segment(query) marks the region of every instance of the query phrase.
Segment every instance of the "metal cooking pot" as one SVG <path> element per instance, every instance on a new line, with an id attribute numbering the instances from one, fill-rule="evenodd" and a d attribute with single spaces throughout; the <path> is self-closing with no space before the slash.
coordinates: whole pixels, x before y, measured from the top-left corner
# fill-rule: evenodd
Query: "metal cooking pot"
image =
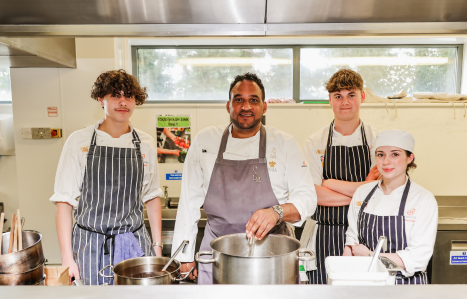
<path id="1" fill-rule="evenodd" d="M 181 281 L 185 280 L 193 270 L 194 268 L 191 269 L 189 273 L 182 278 L 180 272 L 180 262 L 176 260 L 173 260 L 166 272 L 161 272 L 162 268 L 169 262 L 170 258 L 166 257 L 160 257 L 148 256 L 146 257 L 139 257 L 126 260 L 123 261 L 114 266 L 108 265 L 99 271 L 99 275 L 108 278 L 114 278 L 114 285 L 156 285 L 177 284 Z M 103 275 L 103 271 L 108 267 L 113 268 L 114 275 Z"/>
<path id="2" fill-rule="evenodd" d="M 315 255 L 311 250 L 305 249 L 300 249 L 301 243 L 297 240 L 288 236 L 271 234 L 260 240 L 256 240 L 253 254 L 250 256 L 248 241 L 245 233 L 241 233 L 223 236 L 215 239 L 210 242 L 211 251 L 201 251 L 196 254 L 195 258 L 198 263 L 213 263 L 213 284 L 299 284 L 299 260 L 308 261 L 315 259 Z M 199 257 L 202 255 L 212 255 L 212 259 L 203 259 Z M 312 256 L 300 256 L 300 253 L 308 253 Z"/>
<path id="3" fill-rule="evenodd" d="M 0 274 L 12 274 L 23 273 L 35 268 L 43 263 L 45 259 L 41 242 L 42 236 L 39 232 L 30 230 L 31 231 L 26 230 L 22 232 L 23 250 L 13 253 L 7 254 L 10 240 L 10 232 L 2 233 L 2 255 L 0 255 Z"/>
<path id="4" fill-rule="evenodd" d="M 0 274 L 0 285 L 35 285 L 40 282 L 44 279 L 44 260 L 40 265 L 33 269 L 26 272 L 14 274 Z"/>

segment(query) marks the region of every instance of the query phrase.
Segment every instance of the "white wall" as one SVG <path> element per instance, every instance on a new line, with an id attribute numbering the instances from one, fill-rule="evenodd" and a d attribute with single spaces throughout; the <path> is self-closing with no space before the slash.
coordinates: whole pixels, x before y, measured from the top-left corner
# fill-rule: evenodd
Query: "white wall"
<path id="1" fill-rule="evenodd" d="M 113 39 L 77 39 L 78 69 L 11 69 L 14 120 L 15 128 L 16 157 L 1 157 L 0 162 L 0 200 L 5 196 L 10 213 L 19 206 L 26 219 L 26 228 L 43 232 L 45 253 L 51 263 L 61 263 L 54 219 L 55 206 L 47 201 L 53 193 L 53 187 L 56 168 L 63 144 L 68 136 L 74 131 L 93 124 L 102 117 L 102 108 L 89 97 L 91 86 L 100 73 L 124 65 L 120 57 L 115 59 Z M 467 120 L 464 116 L 464 107 L 458 104 L 455 120 L 453 106 L 445 104 L 420 105 L 410 104 L 398 104 L 398 117 L 395 119 L 395 110 L 391 105 L 387 113 L 384 104 L 364 104 L 361 111 L 361 119 L 379 129 L 399 128 L 411 131 L 417 140 L 416 151 L 418 168 L 412 175 L 413 179 L 437 195 L 467 195 L 467 184 L 463 184 L 467 162 L 462 156 L 467 150 Z M 267 113 L 267 125 L 278 127 L 290 133 L 302 144 L 311 133 L 332 122 L 332 110 L 326 105 L 277 105 L 271 105 Z M 184 104 L 164 105 L 147 104 L 136 109 L 132 119 L 133 124 L 140 129 L 156 137 L 156 115 L 161 114 L 190 114 L 192 118 L 193 134 L 210 125 L 225 124 L 229 121 L 223 105 L 188 105 Z M 64 138 L 48 140 L 21 140 L 20 128 L 25 127 L 37 127 L 40 126 L 63 128 Z M 180 182 L 165 182 L 164 178 L 166 170 L 181 169 L 182 165 L 176 164 L 160 165 L 161 185 L 169 184 L 172 197 L 180 194 Z M 47 117 L 47 106 L 58 106 L 59 118 Z"/>

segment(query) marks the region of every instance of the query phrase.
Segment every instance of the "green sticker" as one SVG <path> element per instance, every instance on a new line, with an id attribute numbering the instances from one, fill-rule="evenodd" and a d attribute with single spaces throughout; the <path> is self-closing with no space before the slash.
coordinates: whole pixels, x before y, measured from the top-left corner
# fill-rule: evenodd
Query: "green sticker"
<path id="1" fill-rule="evenodd" d="M 304 265 L 299 265 L 299 271 L 303 271 L 304 273 L 305 269 Z"/>
<path id="2" fill-rule="evenodd" d="M 158 116 L 157 123 L 157 127 L 162 128 L 168 127 L 172 127 L 185 128 L 190 127 L 190 117 L 188 116 Z"/>

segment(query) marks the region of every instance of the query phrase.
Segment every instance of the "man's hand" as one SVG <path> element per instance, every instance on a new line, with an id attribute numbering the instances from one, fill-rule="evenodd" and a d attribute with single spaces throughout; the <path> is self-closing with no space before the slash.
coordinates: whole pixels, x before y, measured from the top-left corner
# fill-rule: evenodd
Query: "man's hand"
<path id="1" fill-rule="evenodd" d="M 190 280 L 194 280 L 198 275 L 198 274 L 195 261 L 194 261 L 190 263 L 188 262 L 182 262 L 181 265 L 180 272 L 182 273 L 186 273 L 190 271 L 193 267 L 195 268 L 189 276 L 188 279 Z"/>
<path id="2" fill-rule="evenodd" d="M 248 239 L 255 235 L 258 240 L 260 240 L 265 237 L 268 232 L 276 225 L 280 217 L 278 213 L 273 210 L 273 208 L 266 209 L 261 209 L 256 211 L 249 220 L 246 226 L 246 232 Z"/>
<path id="3" fill-rule="evenodd" d="M 368 175 L 365 180 L 366 181 L 370 181 L 377 180 L 382 176 L 375 165 L 370 171 Z"/>
<path id="4" fill-rule="evenodd" d="M 352 255 L 355 256 L 369 256 L 370 253 L 372 253 L 366 246 L 361 244 L 355 243 L 355 245 L 351 246 L 352 250 Z"/>

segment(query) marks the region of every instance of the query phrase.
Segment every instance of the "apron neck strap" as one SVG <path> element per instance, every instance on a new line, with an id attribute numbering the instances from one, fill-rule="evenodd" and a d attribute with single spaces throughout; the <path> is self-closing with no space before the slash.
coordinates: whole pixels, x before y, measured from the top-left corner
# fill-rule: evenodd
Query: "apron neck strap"
<path id="1" fill-rule="evenodd" d="M 225 152 L 228 139 L 230 133 L 229 129 L 232 125 L 233 126 L 231 122 L 224 131 L 219 149 L 217 159 L 217 161 L 223 161 L 223 153 Z M 259 159 L 264 159 L 266 155 L 266 131 L 263 125 L 261 125 L 260 130 L 259 156 L 258 154 Z"/>
<path id="2" fill-rule="evenodd" d="M 398 216 L 403 216 L 410 187 L 411 183 L 410 179 L 408 179 L 405 187 L 404 190 L 399 208 Z M 359 214 L 363 213 L 363 211 L 367 205 L 372 196 L 376 190 L 378 186 L 378 184 L 376 184 L 376 185 L 367 196 L 362 204 L 360 209 Z"/>
<path id="3" fill-rule="evenodd" d="M 332 139 L 333 135 L 334 127 L 335 120 L 333 120 L 330 126 L 328 136 L 327 144 L 327 148 L 331 147 L 332 145 Z M 362 142 L 364 146 L 368 146 L 368 144 L 365 131 L 363 122 L 360 121 L 361 129 Z"/>
<path id="4" fill-rule="evenodd" d="M 405 187 L 404 190 L 400 205 L 399 210 L 399 216 L 403 216 L 409 191 L 411 183 L 410 179 L 407 179 L 407 182 Z"/>
<path id="5" fill-rule="evenodd" d="M 138 149 L 140 148 L 140 144 L 141 142 L 138 135 L 135 130 L 132 130 L 132 135 L 133 137 L 132 142 L 134 145 L 136 149 Z M 96 133 L 97 129 L 94 129 L 94 130 L 91 141 L 91 146 L 96 146 L 97 133 L 96 135 Z"/>

